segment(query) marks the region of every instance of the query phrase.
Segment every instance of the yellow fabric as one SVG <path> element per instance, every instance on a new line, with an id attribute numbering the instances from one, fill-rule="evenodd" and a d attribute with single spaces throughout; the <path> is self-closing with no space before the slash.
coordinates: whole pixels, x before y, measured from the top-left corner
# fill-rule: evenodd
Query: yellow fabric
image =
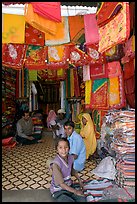
<path id="1" fill-rule="evenodd" d="M 80 134 L 82 137 L 84 141 L 86 148 L 86 159 L 88 159 L 90 155 L 92 155 L 96 150 L 97 144 L 96 137 L 95 133 L 94 126 L 93 122 L 89 113 L 83 113 L 82 116 L 83 117 L 87 120 L 86 126 L 85 124 L 84 126 L 81 119 L 81 129 Z"/>
<path id="2" fill-rule="evenodd" d="M 111 106 L 116 105 L 120 103 L 120 97 L 119 86 L 119 82 L 118 77 L 113 77 L 115 78 L 109 78 L 109 83 L 110 81 L 109 85 L 110 83 L 109 90 L 109 105 Z"/>
<path id="3" fill-rule="evenodd" d="M 26 41 L 24 40 L 25 38 L 25 20 L 24 16 L 20 15 L 10 14 L 3 14 L 2 17 L 2 43 L 18 43 L 22 44 Z"/>
<path id="4" fill-rule="evenodd" d="M 48 46 L 48 58 L 49 62 L 53 62 L 51 61 L 57 62 L 62 61 L 63 55 L 64 57 L 64 52 L 65 46 L 64 45 L 60 45 L 58 46 Z"/>
<path id="5" fill-rule="evenodd" d="M 74 95 L 74 74 L 73 69 L 70 69 L 70 85 L 71 97 L 75 96 Z"/>
<path id="6" fill-rule="evenodd" d="M 45 34 L 48 33 L 53 36 L 54 35 L 55 35 L 57 30 L 55 29 L 57 29 L 56 25 L 57 23 L 53 21 L 47 19 L 39 15 L 33 11 L 33 6 L 29 3 L 30 4 L 25 4 L 24 14 L 25 18 L 25 21 L 35 28 L 36 28 L 41 31 L 45 33 Z"/>
<path id="7" fill-rule="evenodd" d="M 57 77 L 63 77 L 64 75 L 64 69 L 61 68 L 57 70 Z"/>
<path id="8" fill-rule="evenodd" d="M 92 88 L 92 80 L 87 80 L 89 81 L 85 81 L 85 104 L 90 104 L 91 94 L 92 90 L 91 92 Z"/>

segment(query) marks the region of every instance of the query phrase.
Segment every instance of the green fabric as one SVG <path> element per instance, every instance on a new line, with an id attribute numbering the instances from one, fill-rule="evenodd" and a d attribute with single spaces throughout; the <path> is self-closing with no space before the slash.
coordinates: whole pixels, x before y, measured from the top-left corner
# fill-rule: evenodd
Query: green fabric
<path id="1" fill-rule="evenodd" d="M 94 81 L 92 88 L 92 92 L 94 93 L 96 91 L 107 82 L 108 82 L 108 79 L 107 78 L 104 78 L 95 80 Z"/>
<path id="2" fill-rule="evenodd" d="M 29 81 L 37 81 L 37 70 L 29 70 Z"/>

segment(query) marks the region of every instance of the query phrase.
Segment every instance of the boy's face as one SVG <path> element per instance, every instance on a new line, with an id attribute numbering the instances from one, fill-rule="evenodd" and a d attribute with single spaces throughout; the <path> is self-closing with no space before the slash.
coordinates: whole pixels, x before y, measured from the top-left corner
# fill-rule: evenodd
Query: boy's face
<path id="1" fill-rule="evenodd" d="M 73 127 L 69 126 L 65 126 L 64 129 L 67 136 L 67 137 L 71 135 L 73 131 Z"/>
<path id="2" fill-rule="evenodd" d="M 58 144 L 57 149 L 58 154 L 63 158 L 66 158 L 69 152 L 69 148 L 68 143 L 64 141 L 60 141 Z"/>

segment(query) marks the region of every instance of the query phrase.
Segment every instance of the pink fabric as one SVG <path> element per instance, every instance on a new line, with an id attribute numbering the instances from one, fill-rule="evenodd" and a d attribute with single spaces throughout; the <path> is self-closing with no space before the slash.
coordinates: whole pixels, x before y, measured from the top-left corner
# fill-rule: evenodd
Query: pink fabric
<path id="1" fill-rule="evenodd" d="M 54 110 L 50 110 L 47 118 L 47 125 L 48 129 L 50 125 L 50 121 L 55 120 L 57 116 Z"/>
<path id="2" fill-rule="evenodd" d="M 31 3 L 33 7 L 33 11 L 39 15 L 49 20 L 51 20 L 57 22 L 61 22 L 61 6 L 60 2 L 31 2 Z"/>
<path id="3" fill-rule="evenodd" d="M 84 22 L 85 32 L 85 36 L 86 44 L 94 44 L 99 42 L 99 35 L 97 22 L 96 18 L 96 14 L 86 14 L 88 15 L 84 15 Z"/>
<path id="4" fill-rule="evenodd" d="M 113 77 L 117 77 L 121 75 L 121 66 L 119 61 L 115 61 L 107 63 L 108 75 L 109 78 Z"/>

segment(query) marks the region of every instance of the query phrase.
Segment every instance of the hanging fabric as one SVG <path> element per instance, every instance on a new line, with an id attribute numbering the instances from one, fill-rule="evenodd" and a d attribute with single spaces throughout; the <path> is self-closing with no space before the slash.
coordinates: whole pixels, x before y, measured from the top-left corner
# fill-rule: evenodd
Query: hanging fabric
<path id="1" fill-rule="evenodd" d="M 4 66 L 13 68 L 19 70 L 17 69 L 22 69 L 24 64 L 24 58 L 26 54 L 27 46 L 28 45 L 16 44 L 2 44 L 2 65 Z"/>
<path id="2" fill-rule="evenodd" d="M 85 37 L 84 22 L 84 16 L 82 15 L 78 16 L 70 16 L 68 17 L 69 23 L 70 40 L 71 43 L 80 44 L 85 43 Z"/>
<path id="3" fill-rule="evenodd" d="M 99 48 L 98 50 L 101 54 L 102 53 L 109 49 L 117 44 L 120 44 L 124 42 L 129 38 L 130 32 L 130 24 L 129 7 L 129 2 L 122 2 L 122 7 L 117 15 L 110 21 L 106 24 L 100 27 L 99 28 Z M 115 33 L 114 31 L 115 29 Z"/>
<path id="4" fill-rule="evenodd" d="M 120 59 L 124 56 L 123 45 L 124 44 L 119 44 L 115 46 L 114 46 L 105 52 L 106 60 L 108 62 L 117 61 L 122 60 Z"/>
<path id="5" fill-rule="evenodd" d="M 20 15 L 6 14 L 2 14 L 2 43 L 17 43 L 21 44 L 25 43 L 24 39 L 25 33 L 25 20 L 24 16 Z"/>
<path id="6" fill-rule="evenodd" d="M 60 45 L 65 44 L 70 42 L 69 30 L 68 17 L 66 16 L 62 16 L 62 19 L 60 23 L 56 23 L 55 25 L 56 29 L 56 33 L 55 31 L 54 35 L 51 34 L 47 32 L 45 34 L 45 45 L 48 46 Z"/>
<path id="7" fill-rule="evenodd" d="M 29 70 L 29 81 L 37 81 L 37 70 Z"/>
<path id="8" fill-rule="evenodd" d="M 30 25 L 30 24 L 26 22 L 25 25 L 25 44 L 29 44 L 33 45 L 44 46 L 45 44 L 45 33 L 44 33 Z"/>
<path id="9" fill-rule="evenodd" d="M 108 72 L 108 76 L 109 78 L 116 77 L 120 76 L 122 74 L 122 70 L 120 69 L 122 69 L 119 61 L 112 61 L 114 62 L 110 62 L 106 64 Z"/>
<path id="10" fill-rule="evenodd" d="M 107 78 L 108 77 L 108 73 L 107 64 L 100 64 L 94 63 L 96 64 L 90 64 L 90 78 L 92 79 L 96 79 Z"/>
<path id="11" fill-rule="evenodd" d="M 92 80 L 89 80 L 85 82 L 85 102 L 86 106 L 88 104 L 90 104 L 91 100 L 90 102 L 91 96 L 92 84 Z"/>
<path id="12" fill-rule="evenodd" d="M 89 62 L 90 64 L 99 63 L 101 64 L 106 62 L 105 56 L 104 53 L 102 53 L 98 52 L 98 43 L 94 44 L 86 45 L 86 51 L 89 57 Z"/>
<path id="13" fill-rule="evenodd" d="M 45 18 L 46 19 L 57 22 L 57 23 L 61 22 L 61 3 L 59 2 L 29 2 L 31 3 L 33 7 L 33 11 L 39 15 Z"/>
<path id="14" fill-rule="evenodd" d="M 83 65 L 83 81 L 86 81 L 90 80 L 90 65 Z"/>

